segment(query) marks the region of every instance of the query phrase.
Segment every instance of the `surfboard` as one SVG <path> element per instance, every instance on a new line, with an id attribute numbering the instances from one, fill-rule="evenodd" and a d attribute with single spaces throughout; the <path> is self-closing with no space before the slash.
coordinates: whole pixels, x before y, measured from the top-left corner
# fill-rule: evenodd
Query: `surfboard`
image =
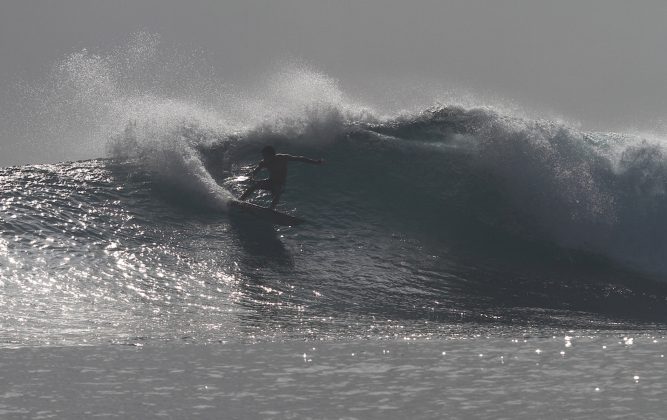
<path id="1" fill-rule="evenodd" d="M 274 224 L 286 226 L 295 226 L 304 223 L 304 219 L 293 216 L 268 208 L 256 205 L 248 202 L 233 200 L 230 205 L 233 207 L 252 214 L 270 222 Z"/>

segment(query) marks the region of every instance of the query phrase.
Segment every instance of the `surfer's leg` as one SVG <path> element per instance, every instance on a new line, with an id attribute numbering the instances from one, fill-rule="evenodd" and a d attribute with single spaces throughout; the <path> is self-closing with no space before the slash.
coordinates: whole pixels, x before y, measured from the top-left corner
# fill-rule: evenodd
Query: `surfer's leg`
<path id="1" fill-rule="evenodd" d="M 271 209 L 275 209 L 275 208 L 279 201 L 281 196 L 284 191 L 285 186 L 284 185 L 273 185 L 271 189 L 272 194 L 273 198 L 272 202 L 270 206 Z"/>
<path id="2" fill-rule="evenodd" d="M 273 186 L 268 179 L 263 179 L 265 180 L 254 181 L 252 185 L 241 195 L 240 200 L 244 201 L 254 192 L 259 189 L 273 191 Z"/>
<path id="3" fill-rule="evenodd" d="M 276 191 L 278 192 L 273 192 L 273 198 L 272 202 L 270 206 L 271 209 L 275 209 L 275 208 L 279 201 L 282 191 Z"/>

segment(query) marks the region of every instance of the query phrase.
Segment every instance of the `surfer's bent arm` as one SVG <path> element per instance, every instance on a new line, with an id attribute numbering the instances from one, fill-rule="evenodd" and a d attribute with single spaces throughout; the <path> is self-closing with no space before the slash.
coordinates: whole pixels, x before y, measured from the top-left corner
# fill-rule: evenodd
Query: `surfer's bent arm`
<path id="1" fill-rule="evenodd" d="M 313 159 L 301 156 L 296 156 L 286 155 L 288 159 L 288 160 L 314 164 L 323 164 L 325 160 L 321 159 Z"/>
<path id="2" fill-rule="evenodd" d="M 254 180 L 254 176 L 259 172 L 260 172 L 263 167 L 264 169 L 264 161 L 261 161 L 250 173 L 250 179 L 253 180 Z"/>

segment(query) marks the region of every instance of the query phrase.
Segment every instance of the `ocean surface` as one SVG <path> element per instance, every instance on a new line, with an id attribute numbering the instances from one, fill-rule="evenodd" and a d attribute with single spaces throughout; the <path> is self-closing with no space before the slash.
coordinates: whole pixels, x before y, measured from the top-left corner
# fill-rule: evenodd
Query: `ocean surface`
<path id="1" fill-rule="evenodd" d="M 0 368 L 0 414 L 4 418 L 172 417 L 261 418 L 662 418 L 667 410 L 664 361 L 667 306 L 667 159 L 663 140 L 637 134 L 584 131 L 560 121 L 527 117 L 490 106 L 439 105 L 410 111 L 381 113 L 347 104 L 326 85 L 328 100 L 292 99 L 286 112 L 243 120 L 147 94 L 136 96 L 112 87 L 100 59 L 85 53 L 72 55 L 57 69 L 69 95 L 65 105 L 86 108 L 90 120 L 104 120 L 105 152 L 97 159 L 0 168 Z M 248 173 L 261 158 L 259 151 L 267 143 L 284 153 L 326 159 L 324 166 L 290 163 L 287 188 L 277 209 L 308 220 L 298 227 L 279 227 L 228 206 L 249 184 Z M 259 193 L 252 201 L 267 205 L 271 197 Z M 80 112 L 71 124 L 82 125 Z"/>

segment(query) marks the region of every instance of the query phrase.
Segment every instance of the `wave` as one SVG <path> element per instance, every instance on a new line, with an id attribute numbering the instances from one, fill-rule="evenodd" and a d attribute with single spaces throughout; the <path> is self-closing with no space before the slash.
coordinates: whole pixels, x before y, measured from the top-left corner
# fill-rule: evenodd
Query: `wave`
<path id="1" fill-rule="evenodd" d="M 259 158 L 257 150 L 269 143 L 289 153 L 321 155 L 329 163 L 317 174 L 296 165 L 292 169 L 287 204 L 314 211 L 306 197 L 318 197 L 317 223 L 346 218 L 351 223 L 375 223 L 409 229 L 416 235 L 442 241 L 453 235 L 487 239 L 492 235 L 508 235 L 524 242 L 538 241 L 598 254 L 648 272 L 667 273 L 667 235 L 665 185 L 667 175 L 664 140 L 627 134 L 582 131 L 559 121 L 532 119 L 495 107 L 443 105 L 414 112 L 380 112 L 343 92 L 336 80 L 299 62 L 282 65 L 250 90 L 230 87 L 211 74 L 192 75 L 192 57 L 182 58 L 159 49 L 159 36 L 141 33 L 134 36 L 127 48 L 104 55 L 80 50 L 56 65 L 43 85 L 29 90 L 29 97 L 41 105 L 32 111 L 36 126 L 48 127 L 50 139 L 77 143 L 64 148 L 77 151 L 90 150 L 94 157 L 105 155 L 127 162 L 137 171 L 150 174 L 153 187 L 173 197 L 172 202 L 193 203 L 216 212 L 225 209 L 230 199 L 244 187 L 241 176 Z"/>
<path id="2" fill-rule="evenodd" d="M 386 223 L 388 227 L 408 227 L 418 236 L 446 240 L 449 234 L 478 238 L 487 235 L 508 235 L 523 241 L 550 242 L 562 247 L 602 255 L 645 272 L 666 273 L 667 269 L 663 257 L 667 251 L 666 195 L 667 165 L 663 144 L 658 140 L 614 133 L 584 132 L 555 121 L 526 119 L 505 115 L 493 109 L 444 106 L 391 118 L 347 113 L 334 107 L 310 108 L 301 119 L 295 118 L 231 133 L 221 132 L 194 125 L 183 126 L 158 141 L 139 140 L 134 124 L 119 144 L 142 142 L 142 151 L 134 156 L 163 183 L 183 193 L 207 191 L 227 201 L 244 187 L 242 175 L 259 159 L 258 150 L 266 143 L 291 153 L 322 156 L 329 162 L 321 175 L 295 165 L 290 183 L 295 192 L 289 196 L 292 203 L 307 208 L 311 206 L 304 197 L 316 196 L 321 207 L 318 222 L 346 217 L 352 222 Z"/>
<path id="3" fill-rule="evenodd" d="M 474 182 L 458 189 L 464 194 L 455 193 L 451 201 L 462 206 L 465 213 L 475 215 L 480 222 L 503 228 L 518 229 L 520 235 L 553 241 L 562 246 L 598 253 L 643 269 L 665 272 L 662 256 L 667 250 L 667 226 L 663 217 L 667 204 L 665 193 L 666 170 L 665 151 L 662 141 L 612 133 L 587 133 L 554 121 L 535 121 L 504 115 L 491 110 L 444 107 L 425 112 L 415 117 L 409 117 L 370 127 L 375 132 L 410 143 L 426 141 L 425 149 L 433 151 L 435 144 L 440 152 L 429 172 L 436 172 L 444 157 L 461 156 L 456 161 L 463 164 L 462 179 L 473 178 Z M 460 183 L 453 176 L 430 182 L 429 190 L 435 193 L 445 191 Z M 483 192 L 471 197 L 471 191 Z"/>
<path id="4" fill-rule="evenodd" d="M 117 155 L 111 159 L 1 169 L 0 281 L 8 291 L 17 319 L 33 313 L 35 300 L 49 317 L 47 324 L 90 330 L 84 319 L 114 319 L 121 327 L 95 333 L 105 339 L 154 321 L 144 334 L 155 337 L 191 334 L 189 321 L 175 329 L 160 314 L 189 320 L 193 310 L 205 319 L 194 335 L 215 340 L 232 310 L 250 326 L 270 335 L 283 325 L 299 329 L 305 315 L 317 319 L 328 316 L 353 324 L 349 319 L 426 320 L 440 322 L 525 322 L 607 328 L 617 325 L 605 318 L 663 322 L 665 286 L 620 265 L 663 276 L 662 261 L 641 251 L 665 246 L 661 241 L 630 242 L 626 230 L 630 221 L 647 230 L 665 229 L 657 212 L 655 224 L 645 210 L 662 206 L 661 195 L 636 174 L 662 167 L 658 146 L 632 137 L 580 132 L 551 123 L 512 119 L 493 110 L 444 107 L 390 119 L 354 119 L 334 109 L 309 115 L 293 125 L 283 123 L 230 134 L 190 124 L 157 136 L 141 129 L 141 121 L 132 122 L 114 142 Z M 291 153 L 326 157 L 326 166 L 292 165 L 282 209 L 296 212 L 310 222 L 292 231 L 280 231 L 234 214 L 221 215 L 223 197 L 237 196 L 246 183 L 242 176 L 256 160 L 260 146 L 269 142 Z M 588 169 L 586 181 L 604 198 L 589 197 L 582 186 L 569 186 L 582 176 L 560 176 L 558 170 Z M 596 242 L 602 238 L 621 239 L 627 243 Z M 322 332 L 336 327 L 316 323 Z M 69 319 L 70 313 L 82 313 L 81 318 Z M 507 159 L 493 159 L 500 150 Z M 641 208 L 642 219 L 630 213 Z M 310 137 L 322 130 L 327 137 Z"/>

